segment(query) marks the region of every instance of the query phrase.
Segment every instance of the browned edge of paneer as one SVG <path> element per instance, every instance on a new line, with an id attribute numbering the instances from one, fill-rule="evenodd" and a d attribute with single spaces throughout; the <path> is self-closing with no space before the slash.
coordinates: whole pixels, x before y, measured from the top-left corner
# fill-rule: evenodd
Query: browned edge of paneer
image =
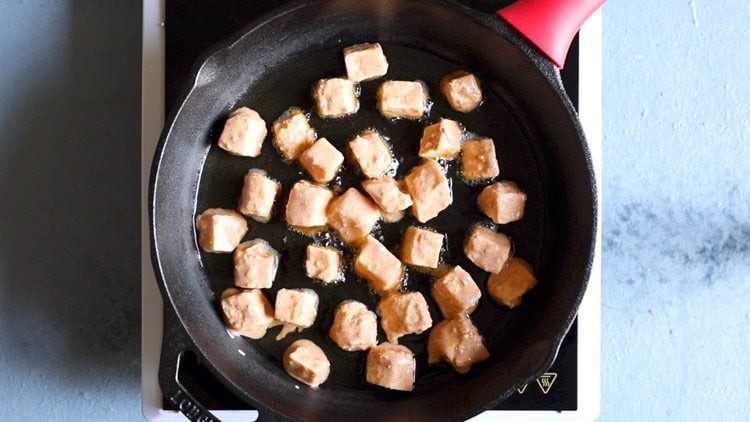
<path id="1" fill-rule="evenodd" d="M 315 244 L 311 244 L 306 247 L 305 269 L 306 275 L 311 278 L 327 283 L 333 283 L 343 278 L 343 255 L 337 248 Z"/>
<path id="2" fill-rule="evenodd" d="M 429 99 L 426 86 L 423 82 L 418 81 L 389 80 L 382 83 L 377 90 L 377 108 L 384 117 L 391 118 L 400 118 L 412 120 L 420 119 L 425 114 Z"/>
<path id="3" fill-rule="evenodd" d="M 437 268 L 445 239 L 445 235 L 424 227 L 410 226 L 404 231 L 401 253 L 401 260 L 405 263 L 420 268 L 429 268 L 433 269 Z"/>
<path id="4" fill-rule="evenodd" d="M 235 288 L 228 288 L 222 292 L 220 299 L 220 305 L 222 309 L 223 318 L 228 330 L 232 333 L 241 335 L 253 339 L 258 339 L 263 337 L 274 320 L 274 310 L 270 303 L 261 290 L 256 289 L 248 290 L 243 290 Z"/>
<path id="5" fill-rule="evenodd" d="M 241 242 L 248 230 L 247 222 L 244 216 L 234 210 L 219 208 L 208 208 L 195 218 L 195 227 L 199 244 L 204 251 L 212 253 L 232 253 L 237 246 Z"/>
<path id="6" fill-rule="evenodd" d="M 241 107 L 231 112 L 225 123 L 224 127 L 217 143 L 217 146 L 233 155 L 248 157 L 256 157 L 260 155 L 263 143 L 267 134 L 267 130 L 266 123 L 256 110 L 245 107 Z"/>
<path id="7" fill-rule="evenodd" d="M 310 125 L 307 115 L 303 111 L 297 107 L 292 107 L 280 116 L 273 124 L 273 143 L 284 159 L 288 161 L 295 160 L 309 147 L 314 143 L 317 138 L 315 131 Z"/>
<path id="8" fill-rule="evenodd" d="M 505 224 L 523 219 L 527 195 L 519 188 L 515 182 L 509 181 L 498 181 L 484 188 L 477 198 L 477 203 L 480 210 L 496 224 Z"/>
<path id="9" fill-rule="evenodd" d="M 464 245 L 464 253 L 469 260 L 480 268 L 490 273 L 497 273 L 501 271 L 512 254 L 512 245 L 511 240 L 507 235 L 495 231 L 485 226 L 478 224 L 472 228 Z"/>
<path id="10" fill-rule="evenodd" d="M 452 204 L 453 200 L 452 188 L 448 179 L 443 169 L 435 160 L 427 159 L 421 164 L 411 169 L 404 179 L 407 190 L 413 200 L 412 213 L 419 222 L 425 223 L 435 217 Z"/>
<path id="11" fill-rule="evenodd" d="M 270 288 L 274 282 L 278 268 L 280 259 L 280 255 L 265 239 L 256 239 L 244 242 L 238 245 L 233 254 L 234 272 L 234 283 L 237 287 L 246 288 Z"/>
<path id="12" fill-rule="evenodd" d="M 478 138 L 465 141 L 462 147 L 461 161 L 462 165 L 462 176 L 468 180 L 482 180 L 491 179 L 499 175 L 499 167 L 494 142 L 491 138 Z"/>
<path id="13" fill-rule="evenodd" d="M 354 268 L 357 275 L 365 279 L 372 288 L 381 295 L 386 295 L 399 289 L 401 286 L 404 275 L 404 267 L 399 259 L 392 253 L 379 241 L 370 235 L 365 238 L 360 244 L 358 253 L 355 257 Z"/>
<path id="14" fill-rule="evenodd" d="M 243 179 L 243 186 L 238 204 L 238 211 L 244 215 L 248 216 L 260 222 L 265 223 L 269 221 L 272 215 L 274 204 L 281 190 L 281 184 L 277 181 L 269 176 L 265 171 L 257 169 L 250 169 Z"/>
<path id="15" fill-rule="evenodd" d="M 304 180 L 299 180 L 292 187 L 290 191 L 286 206 L 285 217 L 287 224 L 304 233 L 317 232 L 325 229 L 328 224 L 327 211 L 329 205 L 334 197 L 333 192 L 326 187 Z"/>
<path id="16" fill-rule="evenodd" d="M 537 284 L 537 280 L 532 267 L 528 262 L 520 258 L 512 257 L 502 271 L 495 274 L 491 274 L 487 282 L 487 288 L 490 295 L 495 301 L 510 308 L 514 308 L 520 305 L 523 296 Z"/>
<path id="17" fill-rule="evenodd" d="M 389 66 L 381 45 L 378 43 L 363 43 L 350 46 L 343 49 L 343 53 L 347 74 L 347 78 L 359 82 L 375 79 L 386 75 Z"/>
<path id="18" fill-rule="evenodd" d="M 294 342 L 286 349 L 282 358 L 282 363 L 284 368 L 289 375 L 313 388 L 316 388 L 327 380 L 330 374 L 331 365 L 329 360 L 325 353 L 320 347 L 310 340 L 306 339 L 299 339 Z"/>
<path id="19" fill-rule="evenodd" d="M 327 209 L 327 220 L 329 225 L 345 243 L 351 246 L 355 246 L 371 233 L 380 218 L 380 212 L 378 207 L 371 201 L 369 197 L 363 194 L 357 189 L 352 187 L 337 198 L 331 201 Z"/>
<path id="20" fill-rule="evenodd" d="M 473 313 L 477 306 L 482 294 L 480 289 L 471 275 L 460 266 L 458 265 L 435 280 L 432 286 L 432 295 L 445 318 L 452 318 L 460 315 Z"/>
<path id="21" fill-rule="evenodd" d="M 457 70 L 447 74 L 439 81 L 440 89 L 451 107 L 455 110 L 465 113 L 471 112 L 481 105 L 483 97 L 480 81 L 476 75 L 463 70 Z"/>
<path id="22" fill-rule="evenodd" d="M 299 158 L 299 163 L 316 182 L 321 183 L 326 183 L 331 181 L 336 175 L 340 169 L 344 161 L 344 155 L 337 149 L 325 138 L 321 137 L 311 146 L 302 153 Z"/>

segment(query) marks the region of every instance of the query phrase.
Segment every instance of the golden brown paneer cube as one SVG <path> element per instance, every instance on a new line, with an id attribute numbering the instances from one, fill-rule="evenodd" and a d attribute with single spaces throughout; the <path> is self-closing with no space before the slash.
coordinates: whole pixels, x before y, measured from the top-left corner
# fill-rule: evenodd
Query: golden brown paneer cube
<path id="1" fill-rule="evenodd" d="M 363 188 L 380 208 L 383 213 L 393 213 L 407 209 L 412 203 L 410 195 L 402 191 L 398 182 L 392 177 L 389 176 L 385 177 L 365 180 L 362 184 Z"/>
<path id="2" fill-rule="evenodd" d="M 453 318 L 458 316 L 471 314 L 476 308 L 481 296 L 481 291 L 469 273 L 464 270 L 461 266 L 455 266 L 448 272 L 434 282 L 432 288 L 432 294 L 440 309 L 445 318 Z"/>
<path id="3" fill-rule="evenodd" d="M 380 213 L 377 206 L 366 196 L 358 191 L 356 188 L 349 188 L 346 192 L 331 202 L 328 207 L 327 216 L 328 223 L 338 234 L 343 241 L 348 244 L 354 245 L 367 236 L 372 230 L 380 217 Z"/>
<path id="4" fill-rule="evenodd" d="M 327 283 L 333 282 L 341 278 L 342 264 L 342 255 L 340 251 L 332 247 L 327 247 L 319 245 L 308 245 L 306 251 L 305 267 L 307 276 Z"/>
<path id="5" fill-rule="evenodd" d="M 499 167 L 497 159 L 493 140 L 488 138 L 470 140 L 463 143 L 462 164 L 462 173 L 465 178 L 470 180 L 489 179 L 493 178 L 499 175 Z"/>
<path id="6" fill-rule="evenodd" d="M 275 319 L 284 325 L 276 340 L 283 339 L 290 332 L 296 330 L 300 331 L 313 325 L 317 316 L 319 298 L 316 292 L 311 289 L 281 289 L 277 292 L 275 304 Z"/>
<path id="7" fill-rule="evenodd" d="M 339 151 L 325 138 L 319 138 L 316 142 L 301 154 L 299 158 L 300 165 L 307 171 L 316 182 L 323 183 L 327 183 L 333 179 L 341 167 L 344 161 L 344 155 Z"/>
<path id="8" fill-rule="evenodd" d="M 270 178 L 262 170 L 251 170 L 244 176 L 244 182 L 238 208 L 241 213 L 251 217 L 261 222 L 266 222 L 270 219 L 275 200 L 281 189 L 280 183 Z"/>
<path id="9" fill-rule="evenodd" d="M 506 235 L 496 232 L 489 228 L 477 224 L 473 228 L 465 244 L 464 249 L 465 255 L 476 265 L 485 271 L 492 273 L 496 273 L 500 272 L 511 255 L 511 241 Z"/>
<path id="10" fill-rule="evenodd" d="M 409 174 L 405 177 L 405 184 L 413 202 L 412 209 L 413 214 L 419 222 L 425 223 L 435 217 L 452 203 L 452 193 L 449 181 L 439 164 L 436 161 L 428 159 L 422 164 L 413 168 Z"/>
<path id="11" fill-rule="evenodd" d="M 425 158 L 438 158 L 453 159 L 461 152 L 461 142 L 463 135 L 463 130 L 457 121 L 442 118 L 439 122 L 429 125 L 424 128 L 420 143 L 419 156 Z"/>
<path id="12" fill-rule="evenodd" d="M 378 78 L 385 75 L 388 69 L 388 64 L 380 43 L 364 43 L 350 46 L 344 49 L 343 52 L 348 79 L 359 82 Z"/>
<path id="13" fill-rule="evenodd" d="M 248 231 L 248 227 L 247 222 L 241 214 L 233 210 L 218 208 L 208 208 L 196 218 L 196 228 L 198 235 L 199 245 L 207 252 L 229 253 L 234 250 Z"/>
<path id="14" fill-rule="evenodd" d="M 357 351 L 366 350 L 377 345 L 377 318 L 374 312 L 370 311 L 367 306 L 360 302 L 352 300 L 348 300 L 341 303 L 337 308 L 335 314 L 334 321 L 329 333 L 332 340 L 342 349 L 348 351 Z"/>
<path id="15" fill-rule="evenodd" d="M 263 142 L 267 134 L 266 123 L 256 111 L 246 107 L 241 107 L 231 113 L 225 124 L 222 132 L 218 141 L 218 146 L 223 149 L 234 155 L 249 157 L 256 157 L 260 155 Z"/>
<path id="16" fill-rule="evenodd" d="M 381 84 L 378 90 L 378 109 L 383 116 L 390 118 L 401 118 L 415 120 L 422 117 L 427 106 L 428 98 L 427 92 L 425 87 L 421 82 L 415 81 L 407 81 L 391 80 Z"/>
<path id="17" fill-rule="evenodd" d="M 301 339 L 292 343 L 286 350 L 283 356 L 283 365 L 287 373 L 294 378 L 308 385 L 313 388 L 317 388 L 321 384 L 327 380 L 330 374 L 330 362 L 322 349 L 313 342 L 306 339 Z"/>
<path id="18" fill-rule="evenodd" d="M 478 205 L 482 212 L 486 215 L 491 218 L 494 223 L 500 224 L 504 224 L 519 220 L 523 218 L 527 195 L 519 189 L 516 183 L 509 181 L 501 181 L 492 184 L 483 189 L 477 199 Z"/>
<path id="19" fill-rule="evenodd" d="M 428 329 L 432 326 L 432 319 L 430 315 L 428 305 L 423 295 L 419 292 L 407 292 L 405 293 L 394 293 L 382 299 L 379 306 L 381 317 L 381 325 L 386 334 L 389 342 L 397 344 L 400 337 L 410 334 L 420 334 Z"/>
<path id="20" fill-rule="evenodd" d="M 444 238 L 443 234 L 426 229 L 413 226 L 409 226 L 405 231 L 401 254 L 402 261 L 407 264 L 420 267 L 437 268 Z"/>
<path id="21" fill-rule="evenodd" d="M 274 139 L 274 144 L 286 160 L 295 160 L 308 148 L 315 142 L 316 137 L 315 132 L 309 124 L 308 118 L 300 109 L 292 108 L 276 120 L 273 125 Z"/>
<path id="22" fill-rule="evenodd" d="M 274 320 L 274 311 L 269 302 L 260 290 L 242 290 L 233 288 L 229 288 L 224 291 L 221 296 L 221 306 L 223 313 L 225 323 L 230 331 L 252 339 L 259 339 L 263 337 L 271 324 Z"/>
<path id="23" fill-rule="evenodd" d="M 259 239 L 255 239 L 238 245 L 234 252 L 233 258 L 234 262 L 234 284 L 238 287 L 252 289 L 270 288 L 275 278 L 279 263 L 279 253 L 269 245 L 265 240 Z"/>
<path id="24" fill-rule="evenodd" d="M 356 113 L 359 108 L 359 102 L 354 81 L 342 78 L 319 79 L 313 90 L 313 97 L 315 101 L 317 114 L 323 118 L 330 118 L 341 117 Z"/>
<path id="25" fill-rule="evenodd" d="M 484 343 L 484 339 L 467 315 L 461 315 L 454 318 L 441 321 L 431 330 L 428 340 L 428 363 L 435 363 L 443 361 L 448 363 L 459 373 L 463 374 L 468 372 L 474 364 L 488 359 L 490 355 Z"/>
<path id="26" fill-rule="evenodd" d="M 482 103 L 482 92 L 478 78 L 475 75 L 465 71 L 459 70 L 445 75 L 440 82 L 440 88 L 445 97 L 452 108 L 458 111 L 466 113 L 474 110 Z"/>
<path id="27" fill-rule="evenodd" d="M 400 287 L 404 272 L 403 266 L 396 256 L 391 253 L 385 246 L 372 236 L 369 236 L 361 243 L 359 252 L 355 259 L 355 272 L 361 277 L 367 281 L 372 288 L 382 295 L 387 294 L 396 290 Z"/>
<path id="28" fill-rule="evenodd" d="M 369 178 L 377 178 L 383 176 L 390 168 L 392 164 L 392 155 L 389 146 L 383 137 L 379 134 L 371 130 L 365 130 L 360 133 L 351 140 L 348 145 L 351 157 L 357 164 L 365 176 Z"/>
<path id="29" fill-rule="evenodd" d="M 306 229 L 313 229 L 322 227 L 327 225 L 328 221 L 326 212 L 329 204 L 333 197 L 332 191 L 325 187 L 302 180 L 294 184 L 290 192 L 286 208 L 286 221 L 290 226 Z"/>
<path id="30" fill-rule="evenodd" d="M 366 379 L 368 383 L 394 390 L 403 391 L 412 391 L 414 385 L 416 373 L 416 361 L 411 350 L 404 346 L 386 342 L 370 348 L 367 356 Z"/>
<path id="31" fill-rule="evenodd" d="M 521 302 L 522 296 L 536 285 L 537 281 L 532 268 L 525 260 L 513 257 L 509 260 L 508 265 L 496 274 L 491 274 L 487 283 L 487 288 L 490 295 L 497 302 L 511 308 L 518 306 Z"/>

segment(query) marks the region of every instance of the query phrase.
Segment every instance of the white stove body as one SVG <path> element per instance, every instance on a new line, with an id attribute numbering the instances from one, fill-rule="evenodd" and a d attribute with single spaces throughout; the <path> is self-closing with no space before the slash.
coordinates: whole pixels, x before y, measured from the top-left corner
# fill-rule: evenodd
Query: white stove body
<path id="1" fill-rule="evenodd" d="M 599 209 L 596 250 L 590 281 L 578 314 L 578 386 L 577 397 L 578 409 L 574 411 L 487 411 L 470 420 L 478 422 L 501 419 L 511 421 L 592 421 L 598 418 L 600 410 L 601 287 L 602 129 L 601 9 L 589 19 L 581 30 L 579 42 L 579 115 L 588 139 L 596 175 Z M 142 274 L 142 339 L 141 376 L 142 410 L 146 419 L 157 422 L 186 421 L 185 417 L 177 411 L 163 410 L 161 390 L 158 383 L 158 373 L 163 323 L 163 304 L 151 263 L 148 228 L 148 186 L 151 162 L 164 122 L 165 35 L 164 26 L 164 0 L 144 0 L 143 5 L 142 116 L 141 174 L 142 240 L 141 270 Z M 217 417 L 226 422 L 256 420 L 257 411 L 212 411 Z"/>

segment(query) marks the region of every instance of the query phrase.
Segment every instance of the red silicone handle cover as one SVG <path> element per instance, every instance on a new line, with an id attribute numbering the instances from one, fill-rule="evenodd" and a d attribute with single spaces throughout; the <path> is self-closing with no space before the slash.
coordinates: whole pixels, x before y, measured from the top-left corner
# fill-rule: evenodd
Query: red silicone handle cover
<path id="1" fill-rule="evenodd" d="M 535 45 L 559 67 L 563 67 L 567 52 L 574 37 L 588 17 L 604 4 L 607 0 L 520 0 L 498 11 L 497 15 L 506 21 Z"/>

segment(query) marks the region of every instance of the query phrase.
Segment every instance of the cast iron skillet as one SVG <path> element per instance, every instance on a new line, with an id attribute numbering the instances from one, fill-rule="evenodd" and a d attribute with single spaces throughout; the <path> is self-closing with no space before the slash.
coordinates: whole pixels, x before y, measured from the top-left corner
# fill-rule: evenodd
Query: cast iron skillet
<path id="1" fill-rule="evenodd" d="M 206 57 L 195 73 L 193 83 L 169 119 L 158 146 L 151 177 L 150 214 L 153 259 L 163 298 L 185 333 L 185 350 L 194 352 L 225 385 L 259 410 L 262 419 L 286 418 L 306 420 L 353 419 L 408 420 L 465 419 L 499 403 L 551 365 L 562 340 L 574 318 L 587 282 L 594 248 L 596 211 L 594 177 L 584 136 L 574 110 L 565 94 L 555 65 L 506 23 L 448 1 L 343 0 L 302 2 L 282 9 L 246 28 L 239 37 Z M 513 239 L 515 254 L 531 262 L 540 282 L 514 312 L 497 305 L 486 297 L 486 275 L 463 256 L 462 245 L 469 225 L 488 220 L 476 211 L 475 197 L 484 185 L 468 184 L 456 177 L 453 182 L 454 206 L 426 224 L 448 236 L 443 262 L 469 270 L 485 294 L 472 319 L 484 336 L 492 357 L 461 376 L 444 365 L 428 366 L 424 347 L 427 333 L 402 339 L 417 354 L 418 376 L 414 392 L 401 394 L 366 384 L 363 373 L 365 353 L 349 353 L 337 348 L 327 336 L 335 306 L 344 299 L 357 299 L 376 310 L 378 297 L 348 269 L 346 283 L 324 287 L 303 276 L 304 247 L 314 239 L 288 231 L 283 221 L 283 206 L 293 182 L 306 176 L 297 164 L 284 164 L 268 139 L 259 158 L 233 157 L 214 146 L 228 112 L 243 104 L 254 108 L 270 123 L 293 104 L 311 111 L 310 87 L 317 79 L 345 74 L 341 52 L 344 46 L 371 41 L 381 41 L 391 66 L 385 79 L 423 80 L 433 101 L 429 116 L 417 122 L 384 120 L 375 110 L 375 89 L 382 80 L 362 83 L 361 109 L 355 116 L 338 120 L 310 119 L 316 130 L 343 151 L 347 140 L 363 128 L 374 128 L 390 138 L 395 156 L 401 158 L 395 176 L 400 178 L 419 162 L 415 157 L 422 128 L 443 116 L 461 121 L 470 132 L 494 138 L 501 169 L 500 179 L 514 180 L 528 193 L 527 214 L 521 221 L 498 227 Z M 217 302 L 222 290 L 232 285 L 232 254 L 206 254 L 198 249 L 193 222 L 197 214 L 210 207 L 235 208 L 244 175 L 251 168 L 262 168 L 284 185 L 273 219 L 267 225 L 251 221 L 247 239 L 262 237 L 284 254 L 274 287 L 266 292 L 272 303 L 279 288 L 312 287 L 322 296 L 317 326 L 275 342 L 276 327 L 259 342 L 228 336 Z M 283 350 L 297 338 L 311 338 L 325 350 L 332 362 L 332 377 L 319 389 L 310 389 L 286 375 L 279 361 Z M 448 107 L 437 86 L 440 76 L 459 68 L 475 72 L 483 83 L 485 102 L 478 110 L 464 115 Z M 171 374 L 162 385 L 163 393 L 193 420 L 215 420 Z M 404 228 L 417 222 L 409 216 L 397 224 L 382 224 L 375 233 L 390 250 L 397 251 Z M 411 270 L 405 288 L 424 292 L 436 322 L 441 318 L 429 294 L 431 276 Z M 334 185 L 357 186 L 362 176 L 348 162 Z M 523 11 L 512 7 L 499 13 L 523 30 Z M 558 63 L 566 55 L 544 45 L 545 35 L 534 40 Z M 173 371 L 179 357 L 161 363 L 161 371 Z M 334 236 L 318 235 L 314 240 L 338 245 Z M 450 175 L 456 176 L 458 162 L 447 165 Z M 585 17 L 603 1 L 594 0 Z"/>

